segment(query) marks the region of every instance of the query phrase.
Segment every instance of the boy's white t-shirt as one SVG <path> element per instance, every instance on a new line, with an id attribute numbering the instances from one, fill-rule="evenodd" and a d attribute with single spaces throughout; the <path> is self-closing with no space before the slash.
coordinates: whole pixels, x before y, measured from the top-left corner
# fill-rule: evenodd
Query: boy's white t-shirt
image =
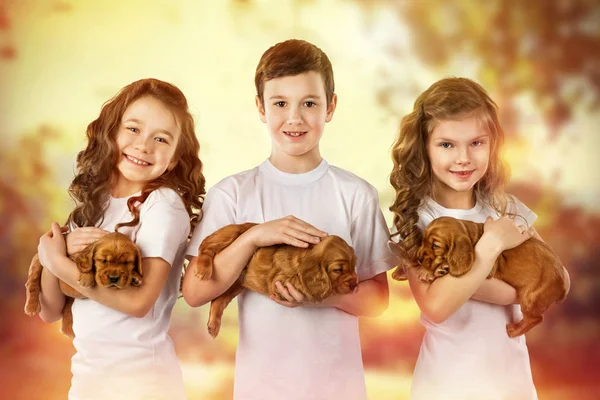
<path id="1" fill-rule="evenodd" d="M 241 400 L 351 400 L 366 399 L 366 389 L 361 354 L 357 317 L 335 308 L 287 307 L 279 305 L 265 296 L 246 290 L 238 297 L 239 323 L 239 343 L 237 351 L 234 390 L 234 398 Z M 208 192 L 203 207 L 204 217 L 194 232 L 187 251 L 190 256 L 197 255 L 199 245 L 205 237 L 222 227 L 230 224 L 250 222 L 261 223 L 292 215 L 332 235 L 338 235 L 354 248 L 357 258 L 356 269 L 360 280 L 368 279 L 393 267 L 395 260 L 387 245 L 389 232 L 379 206 L 376 189 L 360 178 L 344 170 L 331 166 L 324 160 L 313 170 L 302 174 L 288 174 L 277 169 L 267 160 L 256 168 L 228 177 L 217 184 Z"/>
<path id="2" fill-rule="evenodd" d="M 186 399 L 181 371 L 171 338 L 167 334 L 170 324 L 171 313 L 178 296 L 187 239 L 190 229 L 189 216 L 180 197 L 171 189 L 162 188 L 152 192 L 140 208 L 140 223 L 134 227 L 122 227 L 118 231 L 129 236 L 140 249 L 142 258 L 159 257 L 168 262 L 171 267 L 167 280 L 154 306 L 143 318 L 132 317 L 89 299 L 76 299 L 73 305 L 73 328 L 76 336 L 72 342 L 77 352 L 72 359 L 72 384 L 69 394 L 69 400 L 112 399 L 134 400 L 141 399 L 159 399 L 163 400 Z M 133 219 L 127 207 L 127 198 L 111 198 L 103 220 L 98 227 L 113 232 L 116 224 Z"/>
<path id="3" fill-rule="evenodd" d="M 429 320 L 425 315 L 421 314 L 421 321 L 426 329 L 414 373 L 410 400 L 532 400 L 537 398 L 531 372 L 528 352 L 524 336 L 509 338 L 506 331 L 506 323 L 520 320 L 522 316 L 519 305 L 502 306 L 473 300 L 469 300 L 444 322 L 437 324 Z M 488 216 L 498 219 L 498 212 L 479 201 L 471 210 L 449 209 L 445 208 L 428 198 L 419 209 L 419 228 L 424 229 L 433 219 L 443 216 L 483 223 Z M 538 216 L 515 198 L 509 211 L 520 215 L 530 227 Z"/>

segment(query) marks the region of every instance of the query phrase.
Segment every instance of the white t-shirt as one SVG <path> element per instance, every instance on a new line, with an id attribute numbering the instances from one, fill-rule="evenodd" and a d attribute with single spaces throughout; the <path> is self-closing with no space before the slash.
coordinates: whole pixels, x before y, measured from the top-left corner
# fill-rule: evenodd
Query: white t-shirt
<path id="1" fill-rule="evenodd" d="M 89 299 L 75 300 L 73 307 L 73 328 L 76 336 L 73 342 L 77 352 L 72 359 L 72 384 L 69 394 L 69 400 L 112 399 L 134 400 L 159 399 L 163 400 L 185 399 L 184 387 L 180 368 L 171 338 L 167 335 L 172 310 L 178 296 L 180 280 L 190 226 L 188 214 L 181 199 L 173 190 L 162 188 L 152 192 L 140 208 L 140 223 L 135 227 L 122 227 L 118 231 L 129 236 L 140 249 L 142 258 L 160 257 L 172 265 L 168 278 L 153 308 L 142 318 L 132 317 Z M 117 223 L 130 221 L 132 217 L 127 207 L 127 198 L 111 198 L 100 228 L 113 232 Z"/>
<path id="2" fill-rule="evenodd" d="M 336 308 L 284 307 L 265 296 L 246 290 L 238 298 L 239 322 L 239 343 L 237 351 L 234 390 L 234 398 L 242 400 L 357 400 L 367 399 L 358 330 L 358 318 Z M 194 233 L 187 251 L 188 255 L 195 256 L 202 239 L 227 224 L 251 222 L 261 223 L 293 215 L 332 235 L 338 235 L 354 248 L 357 258 L 356 269 L 360 280 L 368 279 L 393 267 L 396 260 L 388 249 L 388 229 L 380 209 L 376 189 L 365 181 L 344 170 L 331 166 L 324 160 L 314 170 L 301 174 L 288 174 L 277 169 L 267 160 L 256 168 L 225 178 L 208 192 L 203 206 L 204 216 Z"/>
<path id="3" fill-rule="evenodd" d="M 501 306 L 473 300 L 469 300 L 445 321 L 439 324 L 434 323 L 421 313 L 421 321 L 426 329 L 414 373 L 410 400 L 532 400 L 537 398 L 532 378 L 527 347 L 524 336 L 509 338 L 506 331 L 506 323 L 520 320 L 522 316 L 519 305 Z M 479 202 L 471 210 L 446 209 L 429 198 L 419 210 L 419 226 L 422 230 L 435 218 L 446 216 L 483 223 L 488 215 L 497 219 L 498 213 L 490 207 Z M 519 201 L 516 198 L 511 210 L 524 218 L 530 227 L 538 216 Z"/>

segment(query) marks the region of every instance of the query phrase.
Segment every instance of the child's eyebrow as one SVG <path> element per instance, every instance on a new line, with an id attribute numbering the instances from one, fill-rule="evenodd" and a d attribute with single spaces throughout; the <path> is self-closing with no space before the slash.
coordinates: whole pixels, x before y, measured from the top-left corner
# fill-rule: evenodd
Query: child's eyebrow
<path id="1" fill-rule="evenodd" d="M 488 138 L 489 136 L 489 134 L 483 134 L 485 135 L 476 136 L 478 137 L 468 139 L 468 141 L 475 141 Z M 454 142 L 458 140 L 454 139 L 446 138 L 442 137 L 441 137 L 433 139 L 436 141 L 450 142 Z"/>
<path id="2" fill-rule="evenodd" d="M 318 95 L 314 94 L 311 94 L 304 96 L 303 99 L 312 98 L 318 99 L 322 98 Z M 270 97 L 269 96 L 269 100 L 280 99 L 286 99 L 286 97 L 281 95 L 275 95 Z"/>
<path id="3" fill-rule="evenodd" d="M 128 119 L 123 121 L 124 123 L 129 122 L 133 122 L 138 124 L 143 125 L 143 121 L 139 120 L 135 118 L 130 118 Z"/>

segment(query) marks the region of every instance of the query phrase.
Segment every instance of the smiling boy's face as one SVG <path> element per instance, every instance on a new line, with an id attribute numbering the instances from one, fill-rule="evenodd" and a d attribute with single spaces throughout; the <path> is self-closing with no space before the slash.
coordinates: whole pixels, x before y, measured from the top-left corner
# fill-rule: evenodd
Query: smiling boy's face
<path id="1" fill-rule="evenodd" d="M 309 71 L 297 75 L 280 77 L 265 82 L 263 95 L 264 105 L 256 96 L 256 102 L 261 120 L 266 123 L 272 142 L 271 162 L 278 168 L 287 172 L 305 172 L 298 169 L 313 169 L 320 161 L 319 142 L 323 133 L 325 124 L 331 120 L 335 109 L 337 99 L 334 94 L 331 104 L 327 104 L 326 95 L 322 78 L 318 72 Z"/>

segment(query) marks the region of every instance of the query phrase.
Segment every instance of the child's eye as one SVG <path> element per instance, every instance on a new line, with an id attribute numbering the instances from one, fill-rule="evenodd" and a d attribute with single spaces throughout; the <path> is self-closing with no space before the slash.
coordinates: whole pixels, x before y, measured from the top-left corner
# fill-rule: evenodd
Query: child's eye
<path id="1" fill-rule="evenodd" d="M 472 145 L 478 147 L 476 146 L 480 146 L 484 143 L 481 141 L 474 141 L 472 144 Z"/>
<path id="2" fill-rule="evenodd" d="M 159 142 L 168 144 L 167 140 L 164 140 L 166 139 L 160 137 L 156 137 L 155 140 Z"/>
<path id="3" fill-rule="evenodd" d="M 286 103 L 284 101 L 280 101 L 273 104 L 277 107 L 284 107 Z"/>
<path id="4" fill-rule="evenodd" d="M 127 127 L 129 128 L 125 128 L 127 129 L 134 133 L 138 133 L 140 132 L 138 128 L 132 127 Z"/>
<path id="5" fill-rule="evenodd" d="M 447 142 L 444 142 L 440 144 L 441 147 L 446 148 L 447 148 L 447 149 L 452 147 L 452 144 Z"/>
<path id="6" fill-rule="evenodd" d="M 317 104 L 311 101 L 308 101 L 304 103 L 305 106 L 311 108 L 311 107 L 315 107 L 316 105 Z"/>

